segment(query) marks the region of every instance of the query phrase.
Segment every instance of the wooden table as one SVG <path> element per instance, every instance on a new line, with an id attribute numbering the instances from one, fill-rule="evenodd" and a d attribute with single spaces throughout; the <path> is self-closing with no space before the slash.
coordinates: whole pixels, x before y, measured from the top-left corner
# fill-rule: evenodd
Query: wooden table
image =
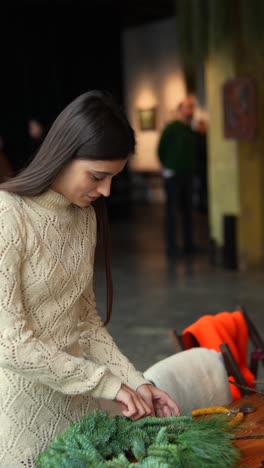
<path id="1" fill-rule="evenodd" d="M 247 403 L 254 405 L 256 408 L 255 412 L 244 416 L 245 418 L 237 435 L 264 434 L 264 398 L 259 395 L 254 394 L 254 395 L 244 398 L 231 404 L 230 407 L 237 407 Z M 253 439 L 237 440 L 235 443 L 242 453 L 242 458 L 239 466 L 244 466 L 251 468 L 261 468 L 261 462 L 264 461 L 264 438 L 262 439 Z"/>

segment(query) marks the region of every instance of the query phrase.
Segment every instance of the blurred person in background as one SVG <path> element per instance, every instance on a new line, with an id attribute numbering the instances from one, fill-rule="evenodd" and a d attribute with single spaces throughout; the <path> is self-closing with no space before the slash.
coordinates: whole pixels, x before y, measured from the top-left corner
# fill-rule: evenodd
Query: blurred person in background
<path id="1" fill-rule="evenodd" d="M 26 122 L 19 118 L 11 117 L 8 115 L 5 119 L 2 128 L 2 132 L 3 152 L 12 168 L 13 173 L 16 174 L 25 166 L 25 161 L 29 154 L 29 139 Z"/>
<path id="2" fill-rule="evenodd" d="M 3 150 L 4 148 L 4 142 L 2 137 L 0 134 L 0 183 L 5 181 L 8 178 L 12 176 L 12 169 L 10 164 Z"/>
<path id="3" fill-rule="evenodd" d="M 35 154 L 43 140 L 45 135 L 45 128 L 43 124 L 37 119 L 33 118 L 31 118 L 28 123 L 28 131 L 30 139 L 30 152 L 31 154 Z"/>
<path id="4" fill-rule="evenodd" d="M 194 252 L 192 210 L 192 196 L 193 180 L 196 170 L 196 140 L 195 133 L 191 127 L 195 106 L 195 102 L 193 96 L 188 96 L 184 101 L 179 104 L 177 111 L 177 119 L 169 123 L 164 129 L 161 135 L 158 147 L 158 154 L 162 167 L 162 172 L 164 179 L 164 185 L 166 197 L 165 216 L 165 237 L 166 253 L 168 258 L 172 259 L 178 256 L 182 253 L 177 243 L 179 228 L 178 214 L 181 218 L 183 247 L 183 253 L 188 255 Z"/>
<path id="5" fill-rule="evenodd" d="M 207 213 L 208 209 L 208 195 L 207 172 L 207 122 L 203 119 L 199 119 L 195 128 L 196 130 L 196 135 L 197 165 L 197 175 L 199 179 L 199 203 L 198 207 L 201 212 Z"/>

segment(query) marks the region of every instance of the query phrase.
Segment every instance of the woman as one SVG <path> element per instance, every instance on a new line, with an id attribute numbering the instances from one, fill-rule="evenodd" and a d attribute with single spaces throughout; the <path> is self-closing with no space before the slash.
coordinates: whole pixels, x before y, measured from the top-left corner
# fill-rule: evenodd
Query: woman
<path id="1" fill-rule="evenodd" d="M 0 426 L 0 467 L 34 467 L 34 456 L 43 450 L 56 433 L 61 432 L 72 420 L 76 421 L 84 414 L 100 406 L 100 399 L 112 400 L 118 403 L 124 415 L 133 419 L 156 413 L 162 416 L 178 413 L 178 408 L 168 395 L 147 382 L 118 349 L 97 314 L 93 290 L 93 264 L 96 239 L 96 218 L 92 204 L 99 204 L 99 198 L 109 196 L 112 180 L 124 167 L 135 146 L 134 134 L 126 119 L 110 98 L 96 91 L 84 94 L 67 106 L 54 123 L 34 159 L 21 174 L 0 186 Z M 108 293 L 107 324 L 111 311 L 111 278 L 108 257 L 108 244 L 105 236 Z M 107 233 L 102 222 L 102 234 Z"/>

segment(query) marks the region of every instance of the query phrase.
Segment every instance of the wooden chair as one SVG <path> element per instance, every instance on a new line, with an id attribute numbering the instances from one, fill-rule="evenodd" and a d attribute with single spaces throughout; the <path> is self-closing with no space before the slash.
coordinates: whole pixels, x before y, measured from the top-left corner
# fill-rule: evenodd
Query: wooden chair
<path id="1" fill-rule="evenodd" d="M 254 348 L 250 355 L 250 363 L 249 367 L 252 373 L 257 376 L 260 361 L 264 367 L 264 341 L 250 318 L 245 308 L 241 306 L 240 309 L 245 319 L 248 328 L 249 338 Z"/>
<path id="2" fill-rule="evenodd" d="M 222 354 L 224 363 L 228 376 L 233 376 L 236 382 L 243 387 L 248 386 L 239 368 L 227 343 L 220 344 L 220 349 Z M 191 348 L 200 347 L 199 343 L 193 336 L 189 336 L 188 344 L 189 345 L 185 347 L 184 336 L 178 335 L 175 329 L 169 330 L 169 335 L 173 348 L 174 352 L 177 353 Z M 240 389 L 242 396 L 247 396 L 250 392 L 244 389 Z M 191 340 L 193 344 L 191 346 Z"/>
<path id="3" fill-rule="evenodd" d="M 252 373 L 257 377 L 258 366 L 260 361 L 264 366 L 264 343 L 261 337 L 249 316 L 244 307 L 240 307 L 236 310 L 241 310 L 248 328 L 248 332 L 249 338 L 254 348 L 250 355 L 250 362 L 249 367 Z M 220 348 L 228 376 L 233 376 L 236 383 L 243 387 L 248 386 L 231 351 L 227 343 L 221 343 Z M 173 349 L 176 353 L 184 350 L 196 347 L 200 347 L 199 343 L 193 335 L 189 334 L 187 336 L 183 335 L 179 335 L 175 329 L 170 329 L 169 334 Z M 240 388 L 241 393 L 244 397 L 250 393 L 247 389 Z"/>

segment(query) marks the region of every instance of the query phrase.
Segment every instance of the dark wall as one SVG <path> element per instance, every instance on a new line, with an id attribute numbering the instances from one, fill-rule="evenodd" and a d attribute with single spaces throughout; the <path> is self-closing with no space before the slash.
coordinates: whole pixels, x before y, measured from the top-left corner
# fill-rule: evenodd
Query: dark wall
<path id="1" fill-rule="evenodd" d="M 30 118 L 36 118 L 47 126 L 65 105 L 82 92 L 95 88 L 109 91 L 122 103 L 122 85 L 120 49 L 120 30 L 118 16 L 111 10 L 101 9 L 80 4 L 76 1 L 62 4 L 54 2 L 27 3 L 0 9 L 0 80 L 0 133 L 4 138 L 6 152 L 15 169 L 22 167 L 27 159 L 30 151 L 30 146 L 27 129 L 27 123 Z"/>

